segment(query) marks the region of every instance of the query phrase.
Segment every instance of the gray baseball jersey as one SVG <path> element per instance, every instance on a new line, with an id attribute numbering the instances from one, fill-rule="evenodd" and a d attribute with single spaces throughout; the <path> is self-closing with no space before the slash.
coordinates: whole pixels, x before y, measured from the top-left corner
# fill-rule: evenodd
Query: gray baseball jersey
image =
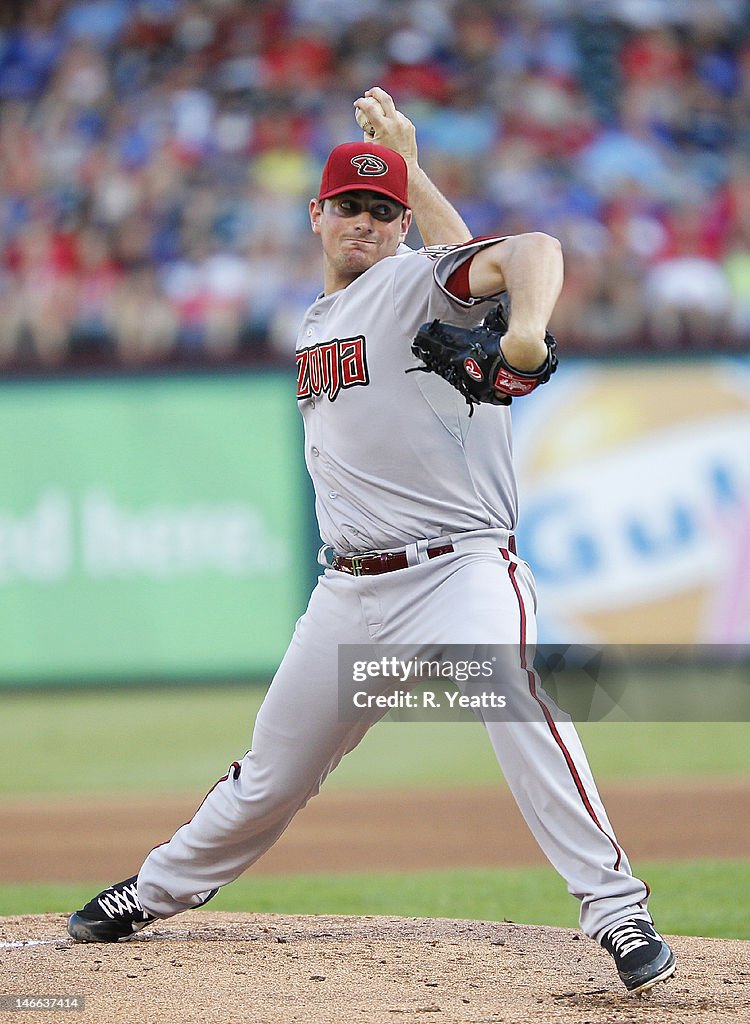
<path id="1" fill-rule="evenodd" d="M 377 718 L 370 711 L 351 717 L 341 714 L 342 701 L 351 703 L 355 681 L 339 679 L 339 644 L 394 644 L 438 658 L 448 644 L 503 645 L 518 654 L 513 682 L 522 708 L 517 721 L 496 721 L 480 716 L 515 799 L 540 846 L 581 904 L 581 928 L 595 939 L 619 921 L 635 916 L 648 920 L 648 887 L 633 874 L 608 820 L 572 722 L 552 712 L 526 657 L 536 640 L 534 580 L 529 567 L 515 552 L 516 492 L 511 460 L 510 412 L 506 407 L 480 406 L 470 419 L 465 402 L 444 379 L 417 370 L 410 343 L 420 324 L 435 317 L 472 324 L 481 320 L 483 304 L 452 296 L 447 287 L 462 264 L 492 239 L 451 248 L 400 252 L 375 264 L 347 287 L 317 300 L 304 318 L 297 346 L 298 398 L 305 425 L 305 458 L 314 483 L 321 537 L 338 557 L 388 551 L 396 555 L 396 569 L 365 576 L 326 565 L 257 716 L 250 749 L 212 789 L 190 822 L 148 855 L 139 875 L 138 892 L 144 908 L 163 918 L 187 909 L 212 890 L 230 882 L 263 855 Z"/>
<path id="2" fill-rule="evenodd" d="M 298 398 L 305 425 L 307 466 L 315 486 L 317 515 L 323 541 L 341 553 L 395 548 L 426 537 L 498 527 L 512 530 L 517 520 L 516 491 L 511 459 L 511 425 L 508 407 L 480 406 L 470 419 L 466 403 L 455 390 L 433 374 L 404 372 L 419 364 L 408 346 L 421 323 L 438 317 L 472 325 L 481 321 L 483 306 L 449 297 L 444 285 L 458 265 L 493 239 L 454 249 L 408 250 L 404 245 L 397 255 L 379 262 L 344 290 L 319 298 L 309 309 L 301 328 L 297 349 Z"/>

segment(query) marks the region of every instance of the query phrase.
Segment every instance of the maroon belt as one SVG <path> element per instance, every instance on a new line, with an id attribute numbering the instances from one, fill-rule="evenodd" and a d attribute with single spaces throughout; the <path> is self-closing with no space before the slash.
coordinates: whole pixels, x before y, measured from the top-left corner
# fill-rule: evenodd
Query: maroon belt
<path id="1" fill-rule="evenodd" d="M 375 575 L 394 571 L 409 567 L 406 551 L 399 551 L 368 555 L 347 557 L 335 555 L 332 561 L 332 568 L 356 576 Z M 454 546 L 449 543 L 426 549 L 427 557 L 431 559 L 454 551 Z"/>

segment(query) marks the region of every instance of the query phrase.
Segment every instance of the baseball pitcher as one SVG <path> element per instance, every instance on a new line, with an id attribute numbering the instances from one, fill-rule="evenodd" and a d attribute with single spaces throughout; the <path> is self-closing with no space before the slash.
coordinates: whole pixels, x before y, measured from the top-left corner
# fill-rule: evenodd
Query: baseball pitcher
<path id="1" fill-rule="evenodd" d="M 371 711 L 341 716 L 338 645 L 398 644 L 438 659 L 449 645 L 500 645 L 516 655 L 520 713 L 511 721 L 482 716 L 489 740 L 529 829 L 580 905 L 580 928 L 608 950 L 628 991 L 641 992 L 675 973 L 674 953 L 654 928 L 647 906 L 649 887 L 634 875 L 606 814 L 573 723 L 554 708 L 533 671 L 528 653 L 535 643 L 535 579 L 516 549 L 517 494 L 511 457 L 511 401 L 533 401 L 533 390 L 550 379 L 557 363 L 555 341 L 546 329 L 562 285 L 563 263 L 559 242 L 542 232 L 476 239 L 418 166 L 414 129 L 383 90 L 372 89 L 357 101 L 366 141 L 339 145 L 328 156 L 317 196 L 309 204 L 311 231 L 321 239 L 324 289 L 304 316 L 297 341 L 297 399 L 304 424 L 305 461 L 314 485 L 324 568 L 256 718 L 250 750 L 214 785 L 189 822 L 147 855 L 138 875 L 109 887 L 69 918 L 68 933 L 81 942 L 124 939 L 150 923 L 203 904 L 262 857 L 377 718 Z M 414 216 L 427 246 L 413 251 L 404 242 Z"/>

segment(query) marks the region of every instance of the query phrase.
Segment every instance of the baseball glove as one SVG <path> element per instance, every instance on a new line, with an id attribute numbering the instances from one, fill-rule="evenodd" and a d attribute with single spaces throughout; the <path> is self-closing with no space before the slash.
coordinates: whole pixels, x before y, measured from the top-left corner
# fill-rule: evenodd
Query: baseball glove
<path id="1" fill-rule="evenodd" d="M 530 373 L 517 370 L 507 362 L 499 344 L 508 327 L 507 312 L 502 302 L 487 314 L 480 327 L 468 328 L 443 322 L 438 319 L 420 326 L 412 345 L 412 352 L 425 364 L 406 371 L 418 370 L 437 373 L 452 385 L 465 399 L 473 416 L 474 404 L 510 405 L 513 397 L 524 396 L 547 381 L 557 368 L 556 341 L 551 332 L 546 332 L 547 356 L 540 368 Z"/>

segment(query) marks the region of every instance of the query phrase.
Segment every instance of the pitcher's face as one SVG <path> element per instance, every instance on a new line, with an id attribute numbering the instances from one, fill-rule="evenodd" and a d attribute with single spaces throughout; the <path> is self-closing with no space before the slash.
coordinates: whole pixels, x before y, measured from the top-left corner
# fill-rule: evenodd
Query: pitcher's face
<path id="1" fill-rule="evenodd" d="M 394 255 L 407 234 L 411 219 L 411 211 L 395 201 L 377 193 L 357 190 L 329 198 L 323 202 L 312 200 L 310 206 L 312 230 L 321 236 L 326 266 L 326 292 L 345 286 L 383 258 Z"/>

